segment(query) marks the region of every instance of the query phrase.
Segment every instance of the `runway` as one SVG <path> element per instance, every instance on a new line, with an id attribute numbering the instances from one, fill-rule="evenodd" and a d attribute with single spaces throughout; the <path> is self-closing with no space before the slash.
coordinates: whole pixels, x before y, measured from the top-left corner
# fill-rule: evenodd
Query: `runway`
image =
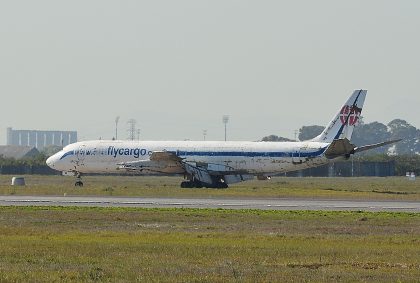
<path id="1" fill-rule="evenodd" d="M 131 207 L 154 208 L 212 208 L 235 209 L 283 210 L 314 210 L 337 211 L 377 211 L 400 212 L 420 212 L 420 202 L 408 201 L 369 201 L 355 200 L 297 199 L 286 198 L 284 199 L 239 199 L 217 198 L 151 198 L 129 197 L 108 197 L 86 196 L 0 196 L 0 206 L 77 206 L 100 207 Z"/>

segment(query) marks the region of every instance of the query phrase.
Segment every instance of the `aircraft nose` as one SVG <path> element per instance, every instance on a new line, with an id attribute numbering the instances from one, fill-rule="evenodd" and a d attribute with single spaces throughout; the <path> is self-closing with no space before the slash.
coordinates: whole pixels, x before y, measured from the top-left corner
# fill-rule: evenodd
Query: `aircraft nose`
<path id="1" fill-rule="evenodd" d="M 57 155 L 55 154 L 51 156 L 46 160 L 46 164 L 51 168 L 54 169 L 55 165 L 57 161 Z"/>

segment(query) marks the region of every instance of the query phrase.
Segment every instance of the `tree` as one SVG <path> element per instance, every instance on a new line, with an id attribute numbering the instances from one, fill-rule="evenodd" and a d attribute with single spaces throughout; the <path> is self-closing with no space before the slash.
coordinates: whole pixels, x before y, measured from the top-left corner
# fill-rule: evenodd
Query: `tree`
<path id="1" fill-rule="evenodd" d="M 405 154 L 420 154 L 420 131 L 410 124 L 404 120 L 400 119 L 393 119 L 388 125 L 391 137 L 391 139 L 401 139 L 403 140 L 395 144 L 395 150 L 398 155 Z"/>
<path id="2" fill-rule="evenodd" d="M 286 138 L 274 135 L 270 135 L 265 137 L 264 138 L 263 136 L 262 141 L 267 142 L 278 142 L 293 141 L 293 140 Z"/>
<path id="3" fill-rule="evenodd" d="M 41 154 L 42 153 L 47 156 L 51 156 L 63 149 L 63 147 L 61 146 L 54 145 L 50 145 L 46 147 L 42 150 Z"/>
<path id="4" fill-rule="evenodd" d="M 351 142 L 357 146 L 360 146 L 377 143 L 389 140 L 391 135 L 388 131 L 387 126 L 381 123 L 377 122 L 374 122 L 366 124 L 361 124 L 355 127 L 352 137 Z M 390 146 L 378 147 L 380 148 L 373 149 L 362 154 L 370 154 L 368 155 L 377 154 L 386 154 Z"/>
<path id="5" fill-rule="evenodd" d="M 374 122 L 366 124 L 363 121 L 362 117 L 361 117 L 358 124 L 355 128 L 353 133 L 351 142 L 357 146 L 360 146 L 377 143 L 394 139 L 403 139 L 400 142 L 387 146 L 377 148 L 361 153 L 362 155 L 389 154 L 392 152 L 398 155 L 420 155 L 420 130 L 410 124 L 404 120 L 400 119 L 394 119 L 386 125 L 379 122 Z M 323 131 L 324 127 L 316 125 L 310 126 L 302 126 L 299 131 L 299 140 L 303 141 L 312 139 L 318 135 Z M 272 135 L 262 138 L 263 141 L 291 141 L 290 139 L 279 137 L 275 135 Z"/>
<path id="6" fill-rule="evenodd" d="M 299 135 L 298 137 L 300 141 L 310 140 L 311 139 L 319 135 L 324 129 L 324 127 L 322 126 L 317 125 L 313 125 L 311 126 L 302 126 L 299 130 Z"/>

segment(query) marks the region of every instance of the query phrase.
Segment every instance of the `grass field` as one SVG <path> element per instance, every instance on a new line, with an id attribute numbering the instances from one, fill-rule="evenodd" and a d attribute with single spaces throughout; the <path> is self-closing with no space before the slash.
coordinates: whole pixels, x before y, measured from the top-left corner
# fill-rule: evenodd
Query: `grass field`
<path id="1" fill-rule="evenodd" d="M 397 200 L 420 200 L 420 180 L 410 181 L 403 177 L 375 178 L 371 177 L 367 178 L 283 178 L 278 177 L 268 181 L 250 181 L 232 185 L 229 189 L 183 189 L 179 187 L 182 177 L 155 177 L 133 176 L 88 176 L 84 177 L 85 186 L 82 188 L 74 187 L 74 177 L 58 176 L 39 176 L 33 175 L 25 176 L 27 187 L 10 187 L 12 176 L 0 175 L 0 195 L 95 195 L 169 197 L 219 197 L 266 198 L 306 197 L 315 198 L 358 199 Z"/>
<path id="2" fill-rule="evenodd" d="M 400 213 L 329 212 L 230 210 L 163 209 L 25 207 L 0 207 L 0 282 L 37 282 L 99 281 L 104 282 L 269 282 L 361 282 L 365 281 L 390 282 L 418 282 L 420 275 L 420 214 Z"/>
<path id="3" fill-rule="evenodd" d="M 85 208 L 65 207 L 0 207 L 0 282 L 229 282 L 404 282 L 420 282 L 420 213 L 404 213 L 332 212 L 186 209 Z M 226 189 L 180 189 L 180 177 L 142 177 L 88 176 L 84 178 L 85 188 L 74 188 L 72 177 L 54 176 L 25 176 L 27 187 L 10 187 L 11 176 L 1 175 L 0 180 L 0 195 L 95 195 L 167 197 L 285 198 L 289 197 L 351 199 L 420 200 L 420 181 L 411 182 L 403 178 L 276 178 L 269 181 L 254 181 L 241 183 Z"/>

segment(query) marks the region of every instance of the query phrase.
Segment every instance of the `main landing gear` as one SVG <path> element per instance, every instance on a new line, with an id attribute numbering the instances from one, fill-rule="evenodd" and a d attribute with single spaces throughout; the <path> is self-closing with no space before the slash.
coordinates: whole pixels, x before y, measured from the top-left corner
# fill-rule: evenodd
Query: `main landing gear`
<path id="1" fill-rule="evenodd" d="M 219 182 L 211 184 L 204 183 L 198 180 L 191 180 L 189 181 L 183 181 L 181 184 L 181 188 L 204 188 L 202 187 L 209 188 L 216 188 L 223 189 L 228 188 L 228 186 L 227 184 L 223 182 Z"/>
<path id="2" fill-rule="evenodd" d="M 181 184 L 181 188 L 202 188 L 203 186 L 203 184 L 199 181 L 183 181 Z"/>
<path id="3" fill-rule="evenodd" d="M 76 178 L 75 187 L 83 187 L 83 183 L 82 180 L 81 175 L 80 173 L 76 173 Z"/>

